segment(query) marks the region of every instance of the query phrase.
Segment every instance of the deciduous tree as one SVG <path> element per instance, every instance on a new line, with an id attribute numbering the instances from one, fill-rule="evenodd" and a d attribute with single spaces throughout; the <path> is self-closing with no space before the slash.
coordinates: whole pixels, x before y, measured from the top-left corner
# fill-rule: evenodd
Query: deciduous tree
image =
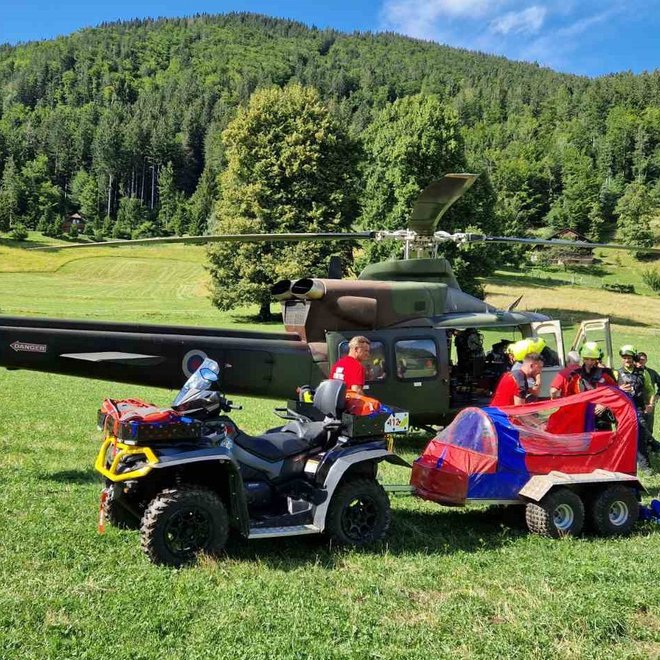
<path id="1" fill-rule="evenodd" d="M 365 182 L 360 223 L 363 229 L 402 229 L 406 227 L 413 205 L 421 190 L 432 181 L 447 173 L 466 171 L 466 161 L 463 142 L 456 112 L 433 95 L 417 95 L 399 99 L 382 110 L 365 133 L 364 142 L 366 155 Z M 486 176 L 482 178 L 462 201 L 442 220 L 442 229 L 450 231 L 456 229 L 492 229 L 496 222 L 494 195 Z M 442 251 L 455 261 L 455 266 L 465 278 L 461 283 L 468 290 L 477 290 L 474 276 L 488 271 L 487 251 L 480 247 L 460 251 L 452 245 Z M 365 245 L 363 262 L 373 262 L 401 253 L 401 245 L 385 243 Z"/>
<path id="2" fill-rule="evenodd" d="M 220 177 L 220 197 L 212 233 L 323 232 L 341 231 L 349 227 L 354 216 L 354 188 L 356 176 L 356 150 L 345 132 L 333 118 L 316 90 L 295 84 L 282 89 L 272 88 L 255 92 L 222 134 L 226 149 L 227 167 Z M 342 248 L 326 243 L 285 244 L 281 243 L 216 244 L 209 251 L 213 284 L 212 300 L 220 309 L 230 309 L 243 304 L 258 302 L 262 319 L 269 317 L 269 286 L 277 279 L 324 274 L 331 254 Z"/>

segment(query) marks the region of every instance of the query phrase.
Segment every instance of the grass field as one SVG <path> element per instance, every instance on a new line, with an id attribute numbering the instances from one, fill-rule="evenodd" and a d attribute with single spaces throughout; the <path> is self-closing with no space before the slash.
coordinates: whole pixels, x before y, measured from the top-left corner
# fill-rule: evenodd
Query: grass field
<path id="1" fill-rule="evenodd" d="M 0 659 L 85 658 L 140 659 L 255 658 L 414 658 L 475 657 L 660 658 L 660 527 L 647 523 L 626 539 L 605 540 L 588 537 L 556 541 L 530 536 L 520 524 L 506 525 L 499 511 L 445 509 L 406 497 L 393 498 L 393 528 L 387 542 L 370 551 L 340 551 L 315 538 L 230 543 L 225 556 L 182 570 L 155 567 L 140 553 L 137 533 L 110 529 L 100 537 L 96 530 L 100 482 L 91 466 L 100 440 L 95 428 L 95 413 L 103 397 L 140 396 L 166 405 L 171 392 L 50 375 L 0 371 Z M 205 298 L 206 282 L 202 249 L 177 247 L 119 252 L 100 248 L 89 253 L 31 254 L 0 244 L 0 310 L 5 314 L 30 314 L 249 327 L 254 309 L 219 315 Z M 660 341 L 655 332 L 660 298 L 613 294 L 570 284 L 553 274 L 541 273 L 531 279 L 502 273 L 487 286 L 491 301 L 503 304 L 525 292 L 521 309 L 560 310 L 565 321 L 612 314 L 616 344 L 631 340 L 660 357 Z M 273 425 L 272 401 L 242 398 L 244 410 L 236 414 L 237 422 L 253 433 Z M 419 436 L 398 442 L 398 451 L 409 460 L 420 453 L 426 438 Z M 387 466 L 385 481 L 404 482 L 407 472 Z M 651 496 L 659 496 L 660 478 L 644 478 Z"/>

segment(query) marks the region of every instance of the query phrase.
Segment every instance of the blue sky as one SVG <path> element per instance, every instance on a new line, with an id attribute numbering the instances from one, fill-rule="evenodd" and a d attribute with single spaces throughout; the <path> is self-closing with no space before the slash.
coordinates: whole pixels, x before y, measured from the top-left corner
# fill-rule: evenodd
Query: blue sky
<path id="1" fill-rule="evenodd" d="M 636 73 L 660 68 L 660 0 L 371 0 L 242 0 L 143 0 L 139 2 L 116 0 L 100 3 L 94 0 L 0 0 L 0 44 L 50 38 L 104 22 L 122 19 L 164 16 L 183 16 L 200 12 L 221 13 L 232 11 L 250 11 L 294 19 L 321 27 L 331 27 L 344 31 L 375 31 L 388 30 L 453 46 L 502 55 L 512 59 L 533 61 L 560 71 L 595 76 L 607 73 L 630 70 Z"/>

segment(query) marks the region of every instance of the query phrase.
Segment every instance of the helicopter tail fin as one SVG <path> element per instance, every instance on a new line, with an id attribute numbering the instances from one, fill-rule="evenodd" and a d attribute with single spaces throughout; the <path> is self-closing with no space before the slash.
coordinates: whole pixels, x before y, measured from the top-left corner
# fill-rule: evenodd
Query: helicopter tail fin
<path id="1" fill-rule="evenodd" d="M 523 295 L 521 295 L 506 308 L 506 311 L 509 312 L 513 311 L 518 305 L 521 301 L 523 297 Z"/>

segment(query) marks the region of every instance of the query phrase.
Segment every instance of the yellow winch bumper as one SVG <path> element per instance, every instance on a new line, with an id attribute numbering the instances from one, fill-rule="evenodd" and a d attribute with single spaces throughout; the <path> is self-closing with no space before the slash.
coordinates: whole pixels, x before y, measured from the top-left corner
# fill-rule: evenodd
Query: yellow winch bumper
<path id="1" fill-rule="evenodd" d="M 139 447 L 127 445 L 119 441 L 114 436 L 109 436 L 104 441 L 97 455 L 95 463 L 95 469 L 112 482 L 119 482 L 142 477 L 149 473 L 155 464 L 160 462 L 152 450 L 148 447 Z M 137 455 L 143 455 L 146 461 L 146 464 L 136 469 L 129 471 L 120 473 L 117 471 L 123 458 L 127 456 L 134 456 Z M 108 450 L 112 444 L 114 447 L 114 455 L 112 461 L 109 466 L 106 466 Z"/>

